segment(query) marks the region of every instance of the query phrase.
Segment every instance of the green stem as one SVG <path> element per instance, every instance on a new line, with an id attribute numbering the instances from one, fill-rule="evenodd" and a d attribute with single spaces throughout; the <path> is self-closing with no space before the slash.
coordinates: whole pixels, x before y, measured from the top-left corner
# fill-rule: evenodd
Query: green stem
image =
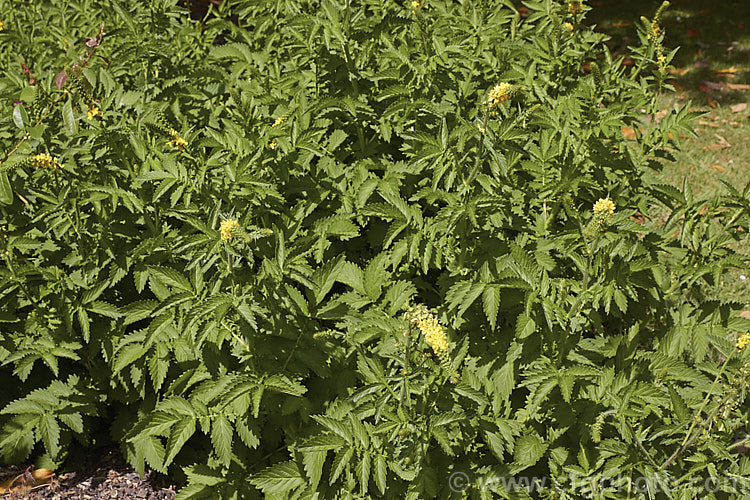
<path id="1" fill-rule="evenodd" d="M 711 396 L 718 381 L 721 377 L 732 356 L 731 352 L 725 360 L 720 369 L 712 385 L 703 401 L 699 410 L 694 416 L 693 420 L 680 447 L 665 461 L 659 469 L 665 469 L 678 458 L 678 457 L 689 445 L 692 441 L 690 440 L 693 431 Z"/>

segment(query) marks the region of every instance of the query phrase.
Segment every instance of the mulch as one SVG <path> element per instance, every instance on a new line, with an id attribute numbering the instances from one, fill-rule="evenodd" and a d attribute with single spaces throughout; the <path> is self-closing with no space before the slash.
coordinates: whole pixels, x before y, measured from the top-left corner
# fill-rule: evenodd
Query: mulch
<path id="1" fill-rule="evenodd" d="M 119 499 L 172 500 L 176 494 L 178 487 L 166 478 L 148 471 L 142 479 L 127 463 L 115 448 L 96 451 L 79 470 L 58 471 L 49 484 L 17 488 L 10 492 L 0 496 L 1 500 L 40 499 L 60 500 Z M 0 483 L 24 473 L 26 467 L 11 466 L 9 467 L 0 467 Z"/>

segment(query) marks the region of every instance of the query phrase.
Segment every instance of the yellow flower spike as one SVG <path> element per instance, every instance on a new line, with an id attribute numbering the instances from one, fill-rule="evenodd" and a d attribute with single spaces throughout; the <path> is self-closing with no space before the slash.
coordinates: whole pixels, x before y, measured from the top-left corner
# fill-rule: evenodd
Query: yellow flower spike
<path id="1" fill-rule="evenodd" d="M 275 138 L 269 143 L 268 147 L 273 150 L 276 149 L 277 145 L 277 142 Z"/>
<path id="2" fill-rule="evenodd" d="M 581 0 L 574 0 L 570 2 L 569 2 L 568 6 L 570 13 L 574 15 L 578 14 L 582 12 L 582 4 Z"/>
<path id="3" fill-rule="evenodd" d="M 493 108 L 510 99 L 512 95 L 514 88 L 512 84 L 506 83 L 504 82 L 497 85 L 493 88 L 489 92 L 487 101 L 490 108 Z"/>
<path id="4" fill-rule="evenodd" d="M 741 350 L 745 347 L 749 345 L 750 345 L 750 333 L 745 333 L 739 337 L 736 342 L 736 345 L 737 349 Z"/>
<path id="5" fill-rule="evenodd" d="M 432 348 L 436 355 L 442 359 L 446 357 L 450 349 L 447 339 L 442 327 L 435 316 L 430 313 L 422 304 L 414 308 L 410 308 L 404 316 L 412 325 L 419 329 L 424 336 L 426 342 Z"/>
<path id="6" fill-rule="evenodd" d="M 235 230 L 240 228 L 240 225 L 235 219 L 227 218 L 220 223 L 219 231 L 220 231 L 221 240 L 227 241 L 233 238 L 235 236 L 231 233 Z"/>
<path id="7" fill-rule="evenodd" d="M 601 217 L 606 214 L 608 216 L 613 216 L 615 211 L 615 206 L 613 202 L 608 198 L 601 198 L 594 204 L 593 211 L 595 217 Z"/>
<path id="8" fill-rule="evenodd" d="M 103 116 L 103 114 L 99 109 L 98 107 L 92 104 L 88 109 L 87 112 L 87 119 L 90 120 L 94 119 L 94 118 Z"/>
<path id="9" fill-rule="evenodd" d="M 283 115 L 277 118 L 271 126 L 271 128 L 278 126 L 282 124 L 286 121 L 286 117 Z"/>
<path id="10" fill-rule="evenodd" d="M 188 143 L 187 142 L 184 138 L 178 136 L 176 137 L 175 137 L 167 143 L 170 146 L 175 147 L 181 151 L 185 151 L 186 148 Z"/>
<path id="11" fill-rule="evenodd" d="M 42 153 L 30 157 L 30 161 L 33 166 L 38 167 L 49 168 L 53 168 L 57 171 L 60 171 L 61 168 L 58 162 L 58 159 L 54 157 L 47 153 Z"/>
<path id="12" fill-rule="evenodd" d="M 411 4 L 412 10 L 416 12 L 416 11 L 421 10 L 424 5 L 424 1 L 412 0 Z"/>
<path id="13" fill-rule="evenodd" d="M 4 20 L 0 19 L 0 31 L 3 31 L 5 27 L 5 23 Z"/>
<path id="14" fill-rule="evenodd" d="M 608 222 L 608 219 L 614 215 L 615 211 L 615 204 L 608 198 L 601 198 L 593 205 L 593 223 L 595 230 L 603 231 Z"/>

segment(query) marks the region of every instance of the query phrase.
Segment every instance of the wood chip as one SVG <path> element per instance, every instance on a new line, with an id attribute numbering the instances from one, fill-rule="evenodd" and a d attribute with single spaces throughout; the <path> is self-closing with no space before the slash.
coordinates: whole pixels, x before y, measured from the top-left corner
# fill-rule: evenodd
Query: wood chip
<path id="1" fill-rule="evenodd" d="M 726 169 L 720 165 L 718 164 L 714 164 L 716 165 L 712 165 L 709 167 L 720 172 L 726 172 Z"/>
<path id="2" fill-rule="evenodd" d="M 744 111 L 747 109 L 747 103 L 740 103 L 732 105 L 731 104 L 730 108 L 732 112 L 737 113 Z"/>

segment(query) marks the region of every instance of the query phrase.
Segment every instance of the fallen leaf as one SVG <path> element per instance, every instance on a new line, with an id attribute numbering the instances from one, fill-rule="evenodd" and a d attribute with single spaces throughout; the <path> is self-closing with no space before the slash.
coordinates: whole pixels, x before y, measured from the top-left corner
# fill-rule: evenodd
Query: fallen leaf
<path id="1" fill-rule="evenodd" d="M 683 76 L 690 71 L 689 69 L 685 68 L 670 68 L 667 70 L 669 74 L 675 74 L 681 76 Z"/>
<path id="2" fill-rule="evenodd" d="M 725 88 L 722 84 L 708 81 L 701 81 L 699 85 L 699 89 L 704 92 L 715 91 L 721 91 Z"/>
<path id="3" fill-rule="evenodd" d="M 746 310 L 739 313 L 739 316 L 746 319 L 750 319 L 750 310 Z"/>
<path id="4" fill-rule="evenodd" d="M 686 33 L 688 37 L 695 37 L 700 36 L 700 32 L 699 30 L 694 28 L 689 28 Z"/>
<path id="5" fill-rule="evenodd" d="M 54 474 L 51 470 L 42 468 L 31 471 L 26 471 L 0 484 L 0 494 L 4 494 L 15 490 L 34 489 L 47 485 L 52 481 Z"/>
<path id="6" fill-rule="evenodd" d="M 622 64 L 623 64 L 623 66 L 631 67 L 635 65 L 635 63 L 633 59 L 625 59 Z"/>
<path id="7" fill-rule="evenodd" d="M 622 133 L 625 138 L 629 140 L 635 140 L 638 138 L 634 129 L 630 127 L 623 127 L 622 129 Z"/>
<path id="8" fill-rule="evenodd" d="M 707 121 L 700 119 L 698 122 L 699 125 L 711 127 L 716 128 L 720 127 L 719 126 L 719 125 L 709 121 Z"/>
<path id="9" fill-rule="evenodd" d="M 617 28 L 624 27 L 628 27 L 632 25 L 632 23 L 623 21 L 617 21 L 619 22 L 615 22 L 611 25 L 614 27 L 619 27 Z"/>
<path id="10" fill-rule="evenodd" d="M 726 169 L 720 165 L 718 164 L 714 164 L 716 165 L 712 165 L 709 167 L 720 172 L 726 172 Z"/>
<path id="11" fill-rule="evenodd" d="M 732 105 L 731 104 L 730 108 L 732 112 L 737 113 L 741 112 L 747 109 L 747 103 L 740 103 Z"/>
<path id="12" fill-rule="evenodd" d="M 677 82 L 674 81 L 670 83 L 673 87 L 675 91 L 680 91 L 684 90 L 684 87 Z"/>
<path id="13" fill-rule="evenodd" d="M 712 99 L 712 98 L 707 96 L 708 105 L 712 108 L 716 108 L 718 104 L 716 100 Z"/>
<path id="14" fill-rule="evenodd" d="M 714 134 L 718 141 L 718 142 L 700 148 L 704 151 L 713 150 L 718 150 L 725 149 L 733 147 L 727 140 L 718 134 Z"/>
<path id="15" fill-rule="evenodd" d="M 736 74 L 739 70 L 733 66 L 733 67 L 726 69 L 716 70 L 714 73 L 720 76 L 731 75 L 732 75 Z"/>
<path id="16" fill-rule="evenodd" d="M 669 111 L 667 108 L 656 113 L 655 118 L 657 122 L 661 121 L 669 112 Z"/>
<path id="17" fill-rule="evenodd" d="M 750 90 L 750 84 L 739 84 L 727 83 L 726 85 L 729 89 L 734 90 Z"/>

